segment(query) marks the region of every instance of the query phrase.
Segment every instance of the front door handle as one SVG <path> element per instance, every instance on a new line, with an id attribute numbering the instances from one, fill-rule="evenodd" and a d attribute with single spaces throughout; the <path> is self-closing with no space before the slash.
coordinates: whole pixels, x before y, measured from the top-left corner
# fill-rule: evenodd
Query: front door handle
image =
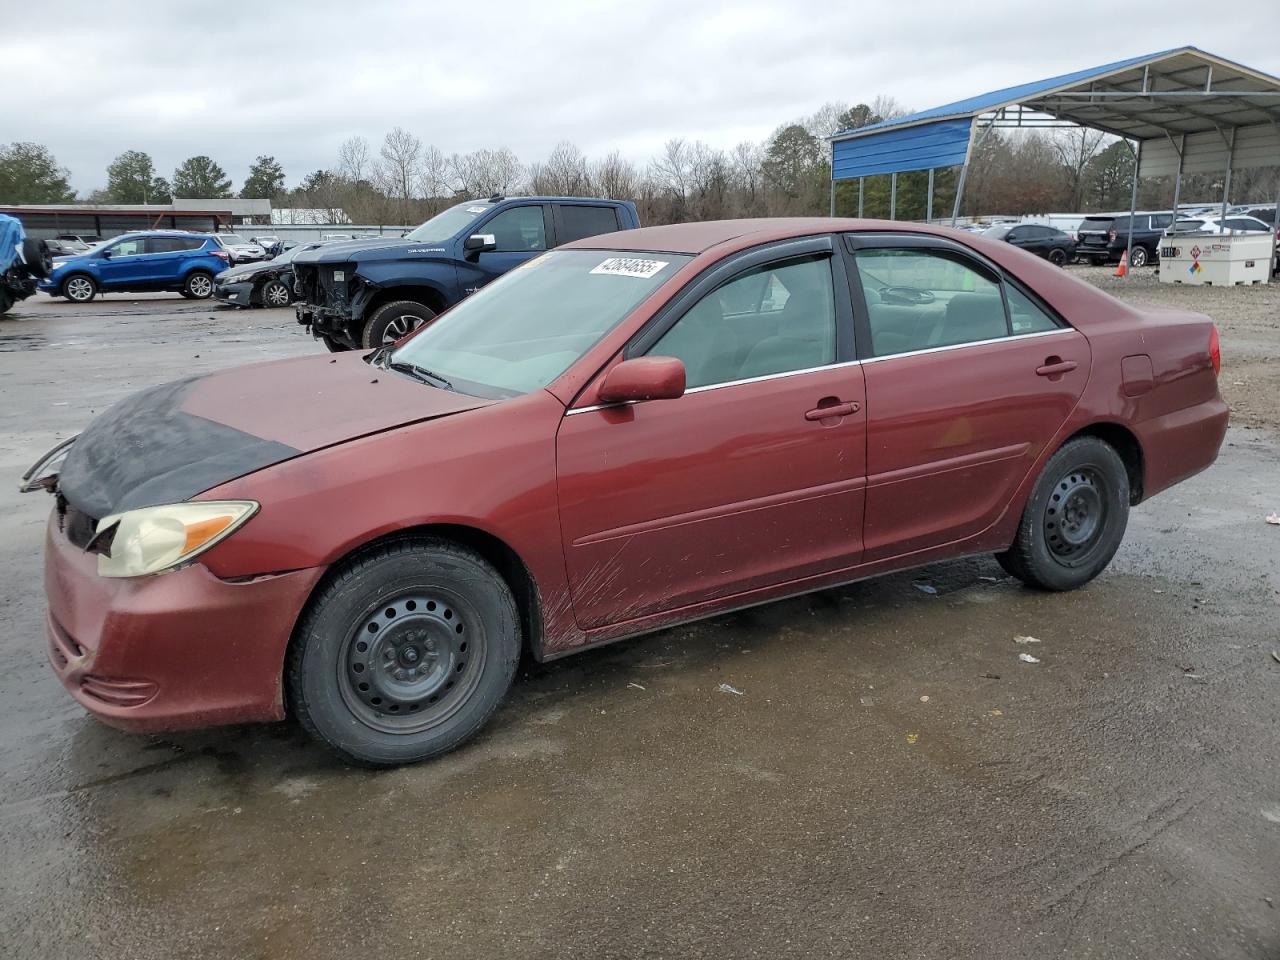
<path id="1" fill-rule="evenodd" d="M 1056 356 L 1051 356 L 1046 359 L 1044 364 L 1036 368 L 1036 375 L 1047 377 L 1057 377 L 1075 370 L 1078 365 L 1075 361 L 1065 361 Z"/>
<path id="2" fill-rule="evenodd" d="M 860 410 L 860 404 L 856 402 L 843 402 L 838 401 L 825 405 L 821 405 L 804 413 L 805 419 L 809 421 L 818 421 L 842 417 L 854 414 Z"/>

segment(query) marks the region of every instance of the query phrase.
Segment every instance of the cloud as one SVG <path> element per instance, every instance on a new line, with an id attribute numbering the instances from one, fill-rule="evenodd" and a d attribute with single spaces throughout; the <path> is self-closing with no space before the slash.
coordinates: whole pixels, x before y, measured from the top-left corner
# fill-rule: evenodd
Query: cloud
<path id="1" fill-rule="evenodd" d="M 61 0 L 54 11 L 56 30 L 44 17 L 6 18 L 0 49 L 9 82 L 0 87 L 0 140 L 32 140 L 49 145 L 82 191 L 104 184 L 106 164 L 126 148 L 147 150 L 166 177 L 188 155 L 209 154 L 240 184 L 256 154 L 274 154 L 294 184 L 312 170 L 333 165 L 342 139 L 363 134 L 375 146 L 390 127 L 401 125 L 448 153 L 506 145 L 525 162 L 540 159 L 561 139 L 572 140 L 591 156 L 616 148 L 642 162 L 673 135 L 722 146 L 765 138 L 777 125 L 811 113 L 828 100 L 867 101 L 882 93 L 916 109 L 1044 76 L 1188 43 L 1273 73 L 1280 73 L 1280 55 L 1269 32 L 1248 25 L 1274 21 L 1273 0 L 1246 0 L 1233 6 L 1234 16 L 1205 17 L 1202 0 L 1165 0 L 1156 16 L 1151 8 L 1107 2 L 1035 8 L 1017 0 L 964 5 L 930 0 L 901 4 L 823 4 L 655 0 L 625 5 L 577 0 L 544 3 L 412 4 L 388 2 L 227 5 L 187 2 L 139 5 Z"/>

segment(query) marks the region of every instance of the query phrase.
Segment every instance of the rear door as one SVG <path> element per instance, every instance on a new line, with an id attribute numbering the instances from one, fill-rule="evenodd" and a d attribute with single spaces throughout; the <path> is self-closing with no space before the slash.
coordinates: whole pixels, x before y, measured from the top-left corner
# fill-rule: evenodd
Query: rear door
<path id="1" fill-rule="evenodd" d="M 858 315 L 859 347 L 866 382 L 868 451 L 864 559 L 870 562 L 962 540 L 983 532 L 1003 514 L 1014 492 L 1073 409 L 1088 377 L 1091 356 L 1087 341 L 1026 290 L 969 249 L 943 239 L 890 235 L 847 235 Z"/>
<path id="2" fill-rule="evenodd" d="M 832 238 L 820 236 L 750 252 L 700 278 L 630 344 L 625 356 L 675 356 L 685 363 L 688 389 L 680 399 L 573 409 L 564 418 L 556 440 L 562 532 L 576 619 L 588 629 L 850 567 L 860 560 L 866 440 L 862 367 L 853 360 L 851 311 L 842 260 L 832 257 Z"/>
<path id="3" fill-rule="evenodd" d="M 143 280 L 150 285 L 160 286 L 173 282 L 180 272 L 180 266 L 189 242 L 188 238 L 178 237 L 150 237 L 145 240 L 146 266 Z"/>

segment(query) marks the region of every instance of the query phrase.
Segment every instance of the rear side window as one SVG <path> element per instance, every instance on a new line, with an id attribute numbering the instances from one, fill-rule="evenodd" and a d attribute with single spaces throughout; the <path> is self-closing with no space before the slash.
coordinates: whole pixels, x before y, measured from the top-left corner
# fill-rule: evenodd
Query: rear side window
<path id="1" fill-rule="evenodd" d="M 998 280 L 964 258 L 943 250 L 911 248 L 875 248 L 855 251 L 855 260 L 867 305 L 873 356 L 885 356 L 1007 337 L 1009 330 Z"/>
<path id="2" fill-rule="evenodd" d="M 1152 227 L 1158 229 L 1164 229 L 1171 225 L 1172 221 L 1172 214 L 1158 214 L 1151 217 Z"/>
<path id="3" fill-rule="evenodd" d="M 495 252 L 530 252 L 547 250 L 543 207 L 530 205 L 513 207 L 503 211 L 478 229 L 479 233 L 493 234 L 496 243 Z"/>
<path id="4" fill-rule="evenodd" d="M 1051 331 L 1059 328 L 1059 323 L 1034 301 L 1011 283 L 1006 283 L 1005 290 L 1009 308 L 1011 332 L 1015 335 Z"/>
<path id="5" fill-rule="evenodd" d="M 183 251 L 189 248 L 187 239 L 178 237 L 153 237 L 146 240 L 146 252 L 151 254 L 170 253 Z"/>
<path id="6" fill-rule="evenodd" d="M 560 225 L 558 240 L 561 244 L 619 230 L 619 224 L 616 208 L 596 206 L 566 204 L 559 207 Z"/>

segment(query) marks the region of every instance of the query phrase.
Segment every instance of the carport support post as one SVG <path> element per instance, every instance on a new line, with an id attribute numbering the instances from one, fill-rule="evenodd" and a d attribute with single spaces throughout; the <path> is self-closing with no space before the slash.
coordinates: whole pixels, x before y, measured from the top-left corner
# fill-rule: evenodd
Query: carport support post
<path id="1" fill-rule="evenodd" d="M 834 168 L 835 150 L 835 144 L 834 140 L 830 142 L 830 158 L 831 180 L 830 195 L 829 216 L 834 218 L 836 213 L 836 181 Z"/>
<path id="2" fill-rule="evenodd" d="M 897 181 L 897 172 L 891 174 L 891 186 L 890 203 L 889 220 L 896 220 L 896 203 Z"/>
<path id="3" fill-rule="evenodd" d="M 926 223 L 930 223 L 933 218 L 934 180 L 935 174 L 933 168 L 929 168 L 928 173 L 927 201 L 926 214 Z"/>
<path id="4" fill-rule="evenodd" d="M 864 215 L 865 178 L 860 176 L 858 180 L 858 202 L 857 215 L 861 219 Z"/>
<path id="5" fill-rule="evenodd" d="M 1135 164 L 1133 174 L 1131 192 L 1131 200 L 1126 255 L 1126 264 L 1131 263 L 1132 257 L 1133 236 L 1134 224 L 1136 217 L 1136 207 L 1141 156 L 1141 141 L 1138 141 L 1136 149 L 1130 143 L 1130 150 L 1134 157 Z M 1132 274 L 1126 271 L 1126 278 Z"/>
<path id="6" fill-rule="evenodd" d="M 1236 137 L 1236 128 L 1232 128 L 1228 141 L 1227 164 L 1224 179 L 1223 197 L 1221 209 L 1221 215 L 1224 220 L 1228 214 L 1229 197 L 1234 159 L 1234 148 Z"/>
<path id="7" fill-rule="evenodd" d="M 1186 135 L 1182 134 L 1177 148 L 1178 156 L 1178 162 L 1175 179 L 1173 198 L 1173 222 L 1170 228 L 1176 228 L 1176 223 L 1178 219 L 1178 208 L 1180 197 L 1180 188 L 1186 142 Z"/>

